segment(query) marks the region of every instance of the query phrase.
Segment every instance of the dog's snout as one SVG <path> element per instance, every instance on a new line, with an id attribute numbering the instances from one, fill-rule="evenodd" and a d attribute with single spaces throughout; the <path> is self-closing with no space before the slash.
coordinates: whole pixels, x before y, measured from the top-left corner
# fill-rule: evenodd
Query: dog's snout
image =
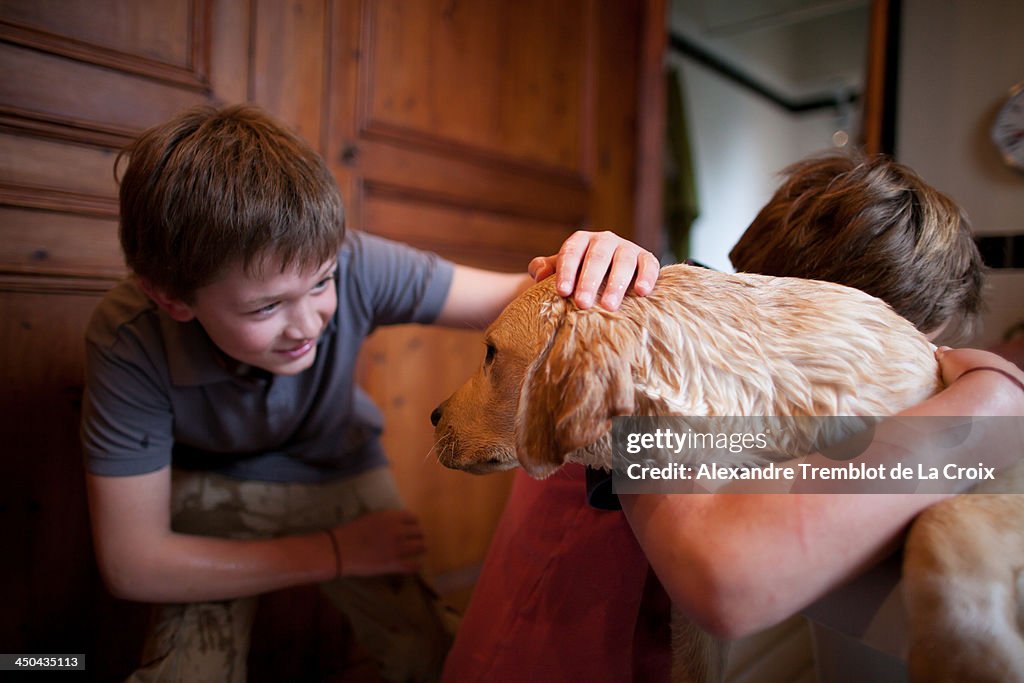
<path id="1" fill-rule="evenodd" d="M 439 404 L 432 412 L 430 418 L 431 422 L 434 427 L 437 427 L 438 423 L 439 423 L 442 416 L 443 408 L 443 404 Z"/>

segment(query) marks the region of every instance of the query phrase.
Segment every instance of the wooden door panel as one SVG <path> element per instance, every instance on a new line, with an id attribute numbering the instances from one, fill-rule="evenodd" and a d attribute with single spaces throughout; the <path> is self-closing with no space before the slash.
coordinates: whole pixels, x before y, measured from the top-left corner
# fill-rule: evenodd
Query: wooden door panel
<path id="1" fill-rule="evenodd" d="M 208 39 L 212 14 L 207 0 L 181 0 L 164 3 L 135 3 L 122 0 L 104 0 L 100 3 L 77 0 L 37 2 L 14 0 L 0 8 L 0 63 L 11 77 L 0 80 L 0 121 L 66 138 L 76 135 L 87 142 L 120 146 L 144 128 L 170 117 L 182 108 L 203 102 L 210 93 Z"/>
<path id="2" fill-rule="evenodd" d="M 3 238 L 0 242 L 0 260 L 7 270 L 38 275 L 104 277 L 113 280 L 124 275 L 126 271 L 117 238 L 117 223 L 115 218 L 100 218 L 47 211 L 29 210 L 8 206 L 0 206 L 0 225 L 4 225 Z"/>
<path id="3" fill-rule="evenodd" d="M 253 33 L 250 99 L 288 123 L 318 151 L 323 152 L 323 137 L 326 79 L 330 66 L 328 58 L 330 41 L 326 3 L 321 0 L 293 0 L 287 3 L 276 0 L 260 0 L 253 5 L 256 19 Z"/>
<path id="4" fill-rule="evenodd" d="M 521 272 L 532 255 L 552 253 L 571 229 L 598 224 L 631 233 L 637 189 L 637 87 L 643 26 L 660 24 L 662 0 L 470 0 L 167 0 L 4 0 L 0 5 L 0 345 L 0 377 L 5 387 L 0 436 L 15 467 L 5 480 L 0 506 L 15 529 L 16 564 L 5 567 L 5 582 L 19 598 L 1 639 L 14 651 L 80 647 L 106 663 L 93 676 L 116 678 L 133 666 L 140 623 L 131 609 L 106 597 L 97 582 L 86 521 L 76 436 L 82 331 L 97 299 L 125 270 L 116 240 L 117 192 L 112 169 L 117 150 L 143 130 L 194 104 L 251 101 L 267 108 L 323 153 L 344 194 L 348 224 L 412 243 L 467 264 Z M 481 333 L 406 326 L 381 330 L 368 341 L 358 370 L 362 381 L 384 410 L 388 426 L 385 439 L 402 493 L 423 521 L 430 546 L 427 569 L 447 594 L 471 587 L 507 494 L 511 476 L 476 477 L 443 469 L 431 453 L 430 410 L 478 367 Z M 112 614 L 111 629 L 96 638 L 95 619 Z M 48 582 L 65 581 L 48 596 Z"/>
<path id="5" fill-rule="evenodd" d="M 116 154 L 108 148 L 79 145 L 71 145 L 53 140 L 11 134 L 0 132 L 0 183 L 30 188 L 62 190 L 116 202 L 117 190 L 113 167 Z"/>
<path id="6" fill-rule="evenodd" d="M 204 93 L 193 89 L 169 87 L 150 78 L 49 54 L 41 54 L 25 48 L 0 43 L 0 64 L 4 65 L 5 73 L 19 74 L 17 79 L 7 78 L 0 80 L 0 102 L 4 102 L 1 112 L 8 115 L 19 115 L 30 120 L 36 119 L 73 129 L 95 129 L 120 135 L 115 145 L 126 143 L 138 131 L 167 119 L 182 109 L 205 101 Z"/>
<path id="7" fill-rule="evenodd" d="M 487 210 L 463 204 L 444 204 L 433 198 L 420 199 L 386 192 L 368 191 L 364 199 L 363 223 L 366 230 L 422 248 L 431 249 L 456 262 L 479 267 L 525 273 L 530 259 L 535 256 L 555 253 L 574 227 L 570 224 Z"/>
<path id="8" fill-rule="evenodd" d="M 5 472 L 0 484 L 6 561 L 0 564 L 0 580 L 5 587 L 7 617 L 0 621 L 0 642 L 15 651 L 97 654 L 96 609 L 108 607 L 112 601 L 97 591 L 96 569 L 92 554 L 86 508 L 83 468 L 77 446 L 84 349 L 80 338 L 89 315 L 101 296 L 103 287 L 84 288 L 80 282 L 53 279 L 39 283 L 1 277 L 0 286 L 0 387 L 0 437 L 5 457 Z M 115 647 L 111 658 L 86 660 L 97 681 L 110 671 L 108 667 L 124 651 Z M 139 621 L 122 610 L 125 628 L 137 627 Z"/>
<path id="9" fill-rule="evenodd" d="M 460 202 L 500 212 L 516 212 L 578 227 L 588 219 L 589 186 L 577 177 L 559 173 L 534 173 L 526 171 L 520 166 L 499 160 L 483 161 L 466 157 L 450 147 L 428 145 L 422 141 L 362 139 L 346 141 L 346 145 L 356 153 L 354 159 L 346 165 L 345 171 L 362 179 L 362 188 L 369 190 L 376 187 L 394 192 L 402 191 L 413 196 L 434 198 L 441 203 Z M 361 188 L 349 190 L 355 194 L 356 207 L 361 196 Z M 336 157 L 344 157 L 343 148 L 338 150 Z"/>
<path id="10" fill-rule="evenodd" d="M 193 45 L 190 39 L 192 14 L 190 0 L 169 0 L 144 6 L 138 3 L 127 3 L 116 0 L 94 0 L 90 2 L 69 2 L 65 0 L 6 0 L 4 4 L 4 20 L 9 23 L 51 35 L 52 40 L 63 39 L 68 42 L 74 41 L 185 68 L 189 68 Z"/>
<path id="11" fill-rule="evenodd" d="M 207 1 L 171 0 L 158 3 L 133 3 L 120 0 L 6 0 L 0 20 L 0 33 L 6 41 L 86 62 L 200 88 L 204 86 L 207 69 L 204 27 L 208 18 Z"/>
<path id="12" fill-rule="evenodd" d="M 361 76 L 366 112 L 363 128 L 367 134 L 381 133 L 410 138 L 428 137 L 485 157 L 501 157 L 579 172 L 581 153 L 581 113 L 585 108 L 587 14 L 585 0 L 458 3 L 441 0 L 414 2 L 392 0 L 369 4 L 365 22 L 366 46 Z"/>
<path id="13" fill-rule="evenodd" d="M 588 221 L 595 118 L 592 114 L 595 95 L 591 53 L 593 2 L 536 3 L 471 2 L 467 3 L 388 1 L 351 3 L 336 18 L 332 111 L 342 126 L 329 128 L 328 159 L 341 165 L 339 176 L 346 190 L 353 225 L 361 225 L 362 189 L 382 184 L 448 203 L 452 200 L 497 211 L 511 211 L 577 227 Z M 628 204 L 633 191 L 626 185 L 618 194 Z"/>

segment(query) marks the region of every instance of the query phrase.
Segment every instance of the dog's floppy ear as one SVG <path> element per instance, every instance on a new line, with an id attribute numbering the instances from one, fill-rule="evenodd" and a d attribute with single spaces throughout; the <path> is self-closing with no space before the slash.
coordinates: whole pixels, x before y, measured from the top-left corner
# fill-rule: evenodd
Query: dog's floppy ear
<path id="1" fill-rule="evenodd" d="M 568 454 L 595 443 L 611 429 L 611 418 L 634 413 L 634 389 L 630 364 L 636 342 L 627 327 L 600 311 L 578 311 L 566 302 L 563 315 L 552 323 L 552 332 L 543 350 L 527 369 L 520 395 L 515 425 L 515 435 L 518 459 L 529 475 L 536 477 L 546 476 L 563 464 Z"/>

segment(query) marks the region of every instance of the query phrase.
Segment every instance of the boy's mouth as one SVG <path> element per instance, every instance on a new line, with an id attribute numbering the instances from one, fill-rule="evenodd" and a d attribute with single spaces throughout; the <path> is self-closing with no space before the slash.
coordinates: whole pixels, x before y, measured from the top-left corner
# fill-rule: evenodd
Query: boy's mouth
<path id="1" fill-rule="evenodd" d="M 316 339 L 309 339 L 296 346 L 291 348 L 276 351 L 276 353 L 284 356 L 290 359 L 296 359 L 302 357 L 313 349 L 316 344 Z"/>

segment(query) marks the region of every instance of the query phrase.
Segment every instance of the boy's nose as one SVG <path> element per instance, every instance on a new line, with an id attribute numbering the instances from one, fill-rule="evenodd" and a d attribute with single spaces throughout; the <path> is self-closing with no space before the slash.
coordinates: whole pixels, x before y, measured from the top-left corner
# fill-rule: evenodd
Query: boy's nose
<path id="1" fill-rule="evenodd" d="M 312 339 L 318 337 L 322 328 L 322 320 L 316 308 L 311 306 L 303 306 L 298 309 L 295 315 L 290 322 L 291 334 L 301 339 Z"/>

